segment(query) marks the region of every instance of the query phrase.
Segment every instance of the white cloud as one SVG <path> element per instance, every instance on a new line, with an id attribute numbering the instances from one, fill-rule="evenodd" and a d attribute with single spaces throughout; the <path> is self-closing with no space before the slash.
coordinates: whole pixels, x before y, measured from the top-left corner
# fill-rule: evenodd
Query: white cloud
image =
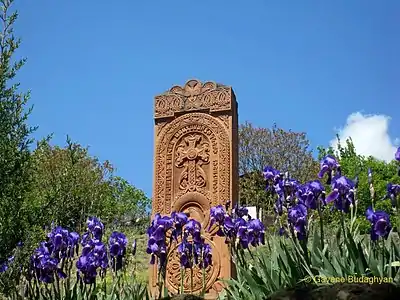
<path id="1" fill-rule="evenodd" d="M 391 118 L 389 116 L 381 115 L 363 115 L 359 111 L 348 116 L 345 126 L 337 131 L 338 132 L 342 145 L 350 136 L 358 153 L 367 156 L 372 156 L 378 159 L 383 160 L 388 162 L 394 159 L 394 154 L 396 151 L 396 144 L 398 144 L 400 140 L 397 138 L 394 140 L 391 139 L 388 132 L 389 123 Z M 330 145 L 336 149 L 337 147 L 337 142 L 336 138 L 331 140 Z"/>

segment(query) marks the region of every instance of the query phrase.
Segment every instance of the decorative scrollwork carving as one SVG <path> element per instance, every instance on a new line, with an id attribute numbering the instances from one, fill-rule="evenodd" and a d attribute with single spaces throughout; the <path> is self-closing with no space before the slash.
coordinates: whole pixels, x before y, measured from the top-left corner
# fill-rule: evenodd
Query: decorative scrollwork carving
<path id="1" fill-rule="evenodd" d="M 158 136 L 163 128 L 169 123 L 165 121 L 161 122 L 158 122 L 155 126 L 155 132 L 156 136 Z"/>
<path id="2" fill-rule="evenodd" d="M 193 186 L 198 186 L 195 190 L 201 193 L 207 197 L 211 197 L 212 205 L 224 204 L 230 197 L 230 152 L 231 150 L 230 139 L 226 129 L 216 118 L 204 113 L 188 113 L 177 118 L 172 121 L 163 129 L 158 138 L 156 149 L 156 167 L 155 171 L 156 177 L 153 204 L 159 213 L 169 214 L 171 210 L 172 201 L 181 196 L 188 191 L 187 187 L 190 187 L 189 174 L 194 174 L 192 181 Z M 208 141 L 201 144 L 201 151 L 192 149 L 189 151 L 190 146 L 180 144 L 184 138 L 192 135 L 207 137 Z M 174 173 L 173 168 L 174 166 L 173 161 L 179 165 L 194 155 L 200 155 L 197 159 L 197 164 L 193 166 L 188 165 L 187 172 L 183 172 L 179 175 Z M 205 174 L 203 170 L 198 170 L 206 163 L 211 165 L 210 174 Z M 179 190 L 174 190 L 175 181 L 178 181 Z M 210 178 L 210 183 L 207 188 L 207 178 Z"/>
<path id="3" fill-rule="evenodd" d="M 228 115 L 221 115 L 217 117 L 219 118 L 217 119 L 220 119 L 227 130 L 229 130 L 230 126 L 230 116 Z"/>
<path id="4" fill-rule="evenodd" d="M 155 118 L 172 117 L 175 113 L 186 112 L 197 110 L 222 111 L 230 110 L 232 102 L 231 92 L 231 88 L 211 82 L 202 83 L 197 80 L 189 80 L 183 87 L 179 86 L 175 86 L 165 93 L 155 97 Z"/>

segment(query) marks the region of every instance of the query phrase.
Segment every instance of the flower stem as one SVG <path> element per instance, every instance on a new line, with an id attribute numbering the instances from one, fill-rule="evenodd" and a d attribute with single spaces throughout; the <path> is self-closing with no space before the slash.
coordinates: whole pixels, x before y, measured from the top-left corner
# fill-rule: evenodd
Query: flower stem
<path id="1" fill-rule="evenodd" d="M 184 272 L 185 272 L 183 267 L 181 267 L 181 273 L 180 288 L 180 294 L 183 294 L 184 292 Z"/>
<path id="2" fill-rule="evenodd" d="M 385 242 L 383 238 L 382 240 L 382 250 L 381 248 L 382 252 L 381 250 L 382 256 L 382 270 L 381 277 L 384 277 L 385 275 L 384 271 L 385 265 Z M 391 267 L 390 265 L 389 267 Z"/>
<path id="3" fill-rule="evenodd" d="M 193 267 L 190 268 L 191 278 L 190 277 L 191 284 L 191 294 L 193 294 Z"/>
<path id="4" fill-rule="evenodd" d="M 321 247 L 321 251 L 324 247 L 324 231 L 323 216 L 321 207 L 321 203 L 319 199 L 318 201 L 318 209 L 320 228 L 320 233 Z"/>
<path id="5" fill-rule="evenodd" d="M 346 239 L 345 221 L 344 220 L 344 213 L 342 210 L 340 213 L 340 220 L 343 233 L 343 238 Z"/>
<path id="6" fill-rule="evenodd" d="M 202 295 L 203 297 L 206 291 L 205 288 L 206 290 L 206 285 L 205 287 L 206 281 L 206 275 L 205 268 L 202 268 Z"/>

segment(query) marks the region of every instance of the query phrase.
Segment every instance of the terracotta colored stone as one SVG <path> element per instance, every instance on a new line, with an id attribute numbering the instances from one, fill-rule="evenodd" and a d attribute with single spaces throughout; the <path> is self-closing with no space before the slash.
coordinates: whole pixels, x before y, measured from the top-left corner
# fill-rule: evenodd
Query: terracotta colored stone
<path id="1" fill-rule="evenodd" d="M 227 279 L 234 275 L 234 269 L 228 249 L 223 238 L 216 236 L 216 227 L 207 232 L 210 223 L 209 213 L 211 207 L 231 201 L 231 207 L 236 203 L 238 192 L 237 188 L 238 140 L 238 129 L 237 102 L 232 88 L 211 82 L 202 83 L 197 80 L 190 80 L 183 87 L 175 86 L 165 93 L 155 97 L 155 149 L 153 203 L 152 214 L 168 215 L 175 211 L 182 211 L 188 213 L 189 218 L 194 218 L 202 224 L 206 241 L 212 246 L 213 264 L 206 271 L 206 284 L 207 292 L 206 299 L 215 299 L 222 286 L 218 279 Z M 171 294 L 176 294 L 180 286 L 180 266 L 177 252 L 175 248 L 168 260 L 168 264 L 166 284 Z M 202 272 L 198 269 L 194 269 L 193 293 L 199 293 L 202 288 Z M 153 265 L 150 269 L 150 286 L 152 290 L 156 291 L 157 273 L 157 267 Z M 184 279 L 184 293 L 191 293 L 190 270 L 187 270 Z"/>

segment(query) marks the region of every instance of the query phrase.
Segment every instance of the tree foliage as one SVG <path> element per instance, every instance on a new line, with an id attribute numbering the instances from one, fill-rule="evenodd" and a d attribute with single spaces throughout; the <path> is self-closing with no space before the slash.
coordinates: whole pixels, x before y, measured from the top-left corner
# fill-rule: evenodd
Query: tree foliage
<path id="1" fill-rule="evenodd" d="M 342 173 L 352 179 L 358 179 L 358 185 L 357 193 L 358 205 L 358 209 L 357 214 L 360 227 L 364 232 L 368 230 L 369 224 L 365 217 L 365 212 L 368 207 L 372 206 L 370 186 L 368 182 L 368 169 L 372 170 L 374 205 L 375 209 L 391 212 L 391 218 L 394 224 L 397 224 L 396 215 L 392 208 L 390 200 L 384 198 L 387 192 L 387 184 L 390 182 L 396 184 L 400 184 L 400 178 L 397 174 L 397 165 L 394 160 L 388 163 L 370 156 L 368 157 L 357 154 L 357 150 L 352 142 L 351 138 L 346 140 L 344 146 L 338 138 L 338 149 L 318 147 L 319 153 L 318 157 L 321 158 L 328 154 L 334 155 L 340 162 Z M 331 219 L 338 220 L 338 214 L 329 213 Z"/>
<path id="2" fill-rule="evenodd" d="M 20 44 L 20 40 L 14 37 L 13 26 L 17 18 L 17 12 L 10 12 L 12 0 L 2 0 L 0 3 L 0 18 L 1 22 L 0 43 L 0 242 L 0 261 L 4 260 L 11 252 L 18 242 L 24 238 L 26 226 L 25 220 L 26 212 L 23 205 L 29 192 L 31 186 L 30 181 L 30 164 L 31 160 L 29 146 L 31 143 L 30 135 L 35 129 L 28 126 L 27 120 L 32 108 L 26 107 L 29 97 L 29 93 L 19 93 L 19 83 L 16 83 L 16 76 L 17 72 L 25 63 L 26 59 L 14 60 L 13 56 Z"/>
<path id="3" fill-rule="evenodd" d="M 272 209 L 274 200 L 269 198 L 267 194 L 264 190 L 265 184 L 264 180 L 262 176 L 262 171 L 265 166 L 270 166 L 283 171 L 289 172 L 291 177 L 297 178 L 301 181 L 306 181 L 315 178 L 318 168 L 317 162 L 313 159 L 312 152 L 309 148 L 309 142 L 305 133 L 300 132 L 286 131 L 280 128 L 275 124 L 270 128 L 257 127 L 248 122 L 246 122 L 239 127 L 239 170 L 240 176 L 239 185 L 240 200 L 242 204 L 255 205 L 257 209 L 262 208 L 269 210 Z"/>
<path id="4" fill-rule="evenodd" d="M 111 185 L 113 192 L 113 202 L 112 209 L 109 210 L 110 215 L 109 218 L 112 218 L 119 223 L 132 224 L 136 224 L 144 222 L 147 224 L 148 219 L 150 210 L 151 202 L 150 198 L 147 197 L 142 190 L 138 189 L 130 184 L 127 180 L 116 176 L 111 181 Z"/>
<path id="5" fill-rule="evenodd" d="M 39 143 L 37 149 L 33 152 L 34 184 L 34 188 L 32 195 L 31 209 L 34 218 L 30 222 L 38 222 L 44 225 L 50 225 L 51 222 L 74 229 L 79 229 L 88 216 L 94 213 L 102 215 L 111 200 L 110 180 L 110 176 L 113 170 L 111 165 L 107 162 L 101 163 L 95 158 L 88 156 L 88 150 L 77 143 L 75 143 L 68 139 L 66 148 L 62 148 L 58 146 L 51 146 L 48 140 L 44 140 Z"/>
<path id="6" fill-rule="evenodd" d="M 88 149 L 72 141 L 68 138 L 66 147 L 51 146 L 48 139 L 41 141 L 33 154 L 34 182 L 34 188 L 32 194 L 32 202 L 30 208 L 33 217 L 31 222 L 38 222 L 43 225 L 49 226 L 51 222 L 70 228 L 79 230 L 88 216 L 95 215 L 99 217 L 107 224 L 114 222 L 120 222 L 128 218 L 135 220 L 146 215 L 150 201 L 143 192 L 130 184 L 123 178 L 114 176 L 114 167 L 107 161 L 101 162 L 95 157 L 89 156 Z"/>

